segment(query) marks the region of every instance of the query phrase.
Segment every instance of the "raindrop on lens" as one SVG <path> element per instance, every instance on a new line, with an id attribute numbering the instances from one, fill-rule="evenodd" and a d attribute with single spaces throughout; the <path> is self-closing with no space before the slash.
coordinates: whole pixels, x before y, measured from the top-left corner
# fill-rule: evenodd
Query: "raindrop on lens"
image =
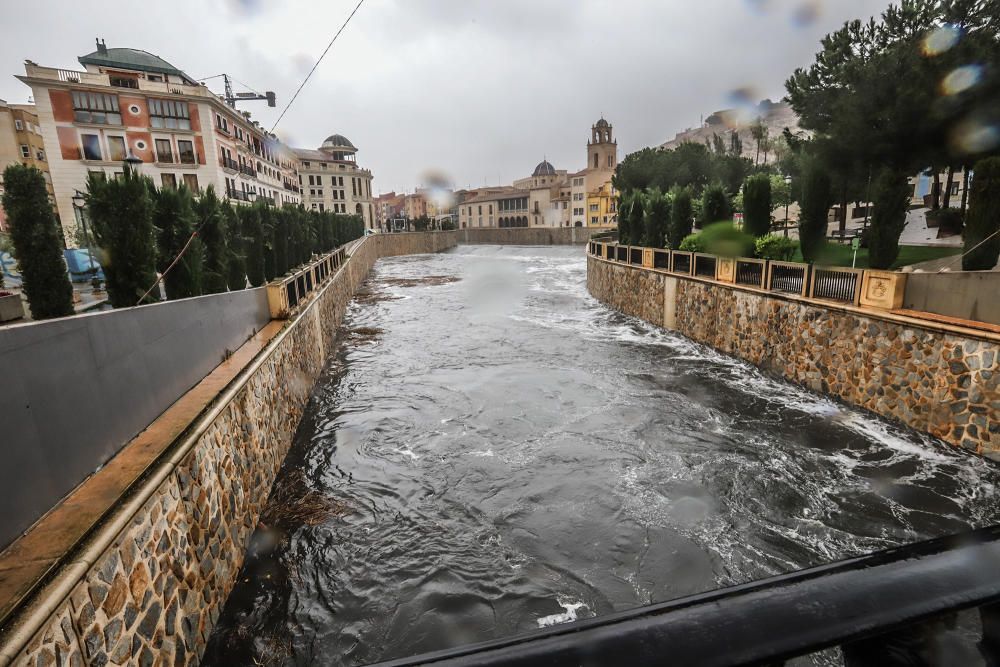
<path id="1" fill-rule="evenodd" d="M 1000 129 L 995 125 L 975 118 L 962 121 L 954 128 L 951 134 L 951 142 L 954 149 L 962 153 L 971 154 L 977 154 L 986 152 L 1000 146 Z"/>
<path id="2" fill-rule="evenodd" d="M 961 32 L 957 26 L 949 25 L 945 25 L 933 30 L 924 38 L 923 45 L 923 51 L 925 55 L 932 56 L 938 55 L 952 48 L 960 40 Z"/>
<path id="3" fill-rule="evenodd" d="M 941 88 L 943 95 L 954 95 L 962 92 L 976 85 L 982 77 L 982 66 L 973 64 L 960 67 L 954 70 L 947 75 L 942 82 Z"/>

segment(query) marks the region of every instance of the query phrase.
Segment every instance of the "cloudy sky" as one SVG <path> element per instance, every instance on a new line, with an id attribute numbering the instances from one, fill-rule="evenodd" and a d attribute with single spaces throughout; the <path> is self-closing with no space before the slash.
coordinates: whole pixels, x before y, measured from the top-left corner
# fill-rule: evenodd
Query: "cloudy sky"
<path id="1" fill-rule="evenodd" d="M 749 87 L 762 97 L 781 98 L 788 73 L 811 62 L 820 38 L 847 20 L 879 13 L 889 0 L 366 0 L 280 124 L 276 132 L 292 145 L 315 148 L 329 133 L 343 133 L 359 147 L 359 162 L 373 170 L 376 190 L 411 190 L 431 172 L 445 173 L 459 187 L 508 182 L 529 173 L 545 155 L 557 168 L 582 169 L 590 125 L 603 114 L 614 124 L 621 157 L 641 147 L 658 144 L 699 123 L 701 116 L 728 106 L 732 91 Z M 23 103 L 30 91 L 16 79 L 26 58 L 47 66 L 79 69 L 76 57 L 94 50 L 94 37 L 103 37 L 109 47 L 132 47 L 154 52 L 197 79 L 225 72 L 257 90 L 275 90 L 278 109 L 254 102 L 242 105 L 269 127 L 358 0 L 285 1 L 249 0 L 174 0 L 169 3 L 110 1 L 83 3 L 71 1 L 38 3 L 0 27 L 0 98 Z M 221 78 L 207 83 L 221 92 Z"/>

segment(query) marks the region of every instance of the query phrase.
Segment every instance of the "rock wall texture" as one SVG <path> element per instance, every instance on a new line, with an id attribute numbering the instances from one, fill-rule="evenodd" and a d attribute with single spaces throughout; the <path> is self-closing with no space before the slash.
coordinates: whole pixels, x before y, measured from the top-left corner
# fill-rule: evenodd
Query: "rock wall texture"
<path id="1" fill-rule="evenodd" d="M 325 288 L 257 359 L 258 366 L 184 457 L 169 472 L 142 507 L 44 623 L 14 662 L 19 665 L 196 665 L 242 563 L 245 549 L 290 443 L 313 386 L 319 376 L 344 313 L 356 289 L 379 257 L 439 251 L 455 245 L 456 232 L 405 234 L 369 237 L 355 247 L 351 258 Z"/>
<path id="2" fill-rule="evenodd" d="M 798 384 L 835 397 L 986 456 L 1000 460 L 1000 345 L 993 338 L 958 335 L 930 322 L 923 326 L 887 319 L 855 310 L 682 278 L 677 280 L 674 298 L 674 329 L 691 339 L 747 361 Z M 588 290 L 606 305 L 659 326 L 664 326 L 664 287 L 651 270 L 615 264 L 588 257 Z"/>
<path id="3" fill-rule="evenodd" d="M 458 230 L 458 242 L 462 244 L 530 245 L 585 245 L 593 235 L 607 232 L 591 228 L 561 227 L 526 227 L 524 228 L 474 228 Z"/>

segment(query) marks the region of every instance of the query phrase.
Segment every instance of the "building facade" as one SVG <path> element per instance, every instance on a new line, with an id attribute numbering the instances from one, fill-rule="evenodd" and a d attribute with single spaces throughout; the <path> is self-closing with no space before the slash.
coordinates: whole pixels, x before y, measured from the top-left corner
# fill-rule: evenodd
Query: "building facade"
<path id="1" fill-rule="evenodd" d="M 298 176 L 302 194 L 302 202 L 308 209 L 361 216 L 367 229 L 377 229 L 374 199 L 371 192 L 372 172 L 359 166 L 356 160 L 357 149 L 352 142 L 342 135 L 335 134 L 326 138 L 318 149 L 292 149 L 298 162 Z"/>
<path id="2" fill-rule="evenodd" d="M 11 164 L 22 164 L 34 167 L 42 171 L 50 199 L 54 196 L 46 153 L 37 114 L 33 104 L 10 104 L 0 99 L 0 197 L 3 193 L 3 170 Z M 0 206 L 0 231 L 6 231 L 6 218 Z"/>
<path id="3" fill-rule="evenodd" d="M 26 62 L 24 75 L 17 77 L 32 89 L 54 193 L 55 206 L 69 246 L 74 245 L 76 222 L 72 198 L 77 191 L 85 191 L 89 174 L 112 179 L 122 173 L 124 159 L 131 154 L 141 160 L 140 171 L 160 187 L 186 186 L 197 193 L 212 185 L 219 195 L 242 204 L 259 200 L 276 205 L 300 203 L 298 163 L 293 152 L 244 113 L 227 104 L 225 100 L 160 57 L 138 49 L 108 48 L 100 41 L 96 51 L 78 59 L 84 71 L 67 71 Z"/>

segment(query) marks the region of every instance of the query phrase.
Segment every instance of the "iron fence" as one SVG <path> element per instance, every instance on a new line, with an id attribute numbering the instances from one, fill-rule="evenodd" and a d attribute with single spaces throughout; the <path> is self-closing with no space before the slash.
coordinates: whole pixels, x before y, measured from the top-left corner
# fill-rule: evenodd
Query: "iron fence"
<path id="1" fill-rule="evenodd" d="M 847 269 L 823 267 L 814 267 L 810 293 L 810 297 L 835 301 L 856 305 L 859 303 L 861 280 L 863 271 L 858 269 Z"/>
<path id="2" fill-rule="evenodd" d="M 617 252 L 616 260 L 620 262 L 627 263 L 628 261 L 628 246 L 616 246 L 616 254 Z"/>
<path id="3" fill-rule="evenodd" d="M 658 250 L 654 250 L 653 259 L 653 267 L 657 269 L 661 269 L 665 270 L 669 269 L 670 259 L 670 251 L 657 249 Z"/>
<path id="4" fill-rule="evenodd" d="M 671 272 L 686 275 L 691 275 L 693 266 L 693 257 L 692 253 L 683 251 L 671 251 Z"/>
<path id="5" fill-rule="evenodd" d="M 738 258 L 736 262 L 735 282 L 740 285 L 754 287 L 762 289 L 765 285 L 766 273 L 766 260 L 753 259 L 749 258 Z"/>
<path id="6" fill-rule="evenodd" d="M 772 291 L 805 296 L 808 290 L 809 265 L 797 263 L 777 261 L 770 261 L 768 267 L 769 278 L 767 288 Z"/>
<path id="7" fill-rule="evenodd" d="M 694 275 L 715 279 L 716 276 L 717 264 L 717 256 L 700 253 L 694 253 Z"/>
<path id="8" fill-rule="evenodd" d="M 629 263 L 635 265 L 642 266 L 643 248 L 639 247 L 629 247 Z"/>

